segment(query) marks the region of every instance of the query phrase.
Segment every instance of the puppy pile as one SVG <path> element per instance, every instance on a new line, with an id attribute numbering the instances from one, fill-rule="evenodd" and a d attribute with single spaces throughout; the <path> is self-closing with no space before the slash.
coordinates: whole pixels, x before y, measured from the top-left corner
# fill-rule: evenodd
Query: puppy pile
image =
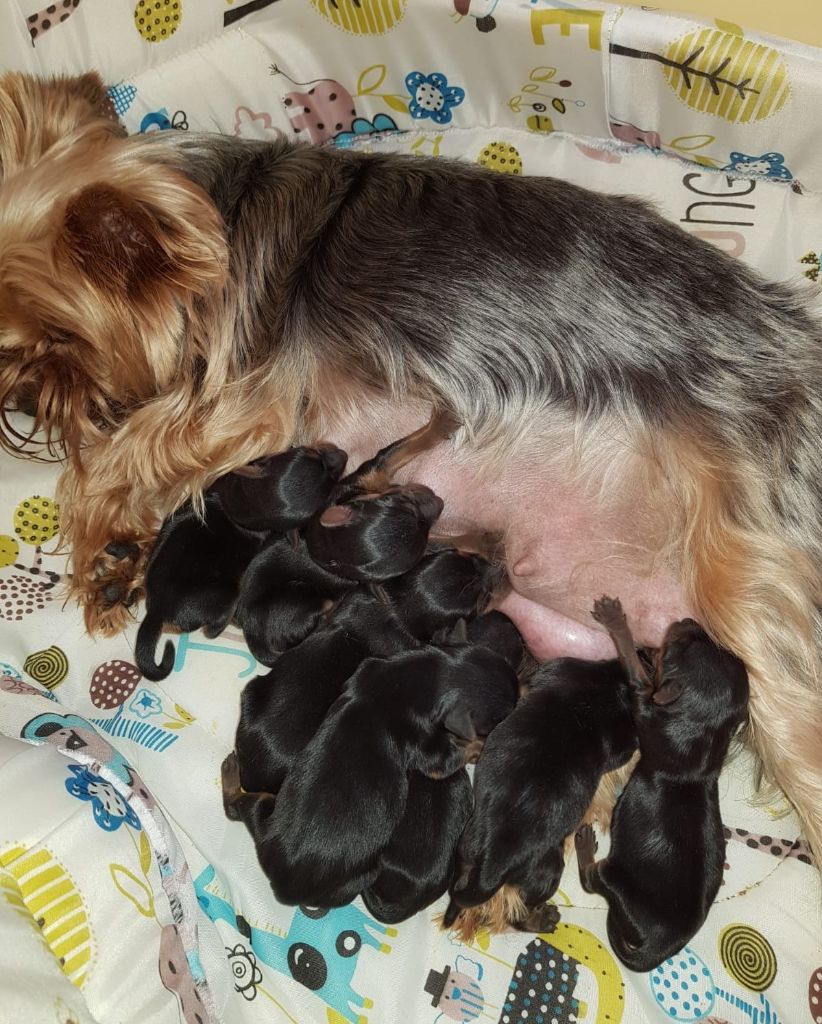
<path id="1" fill-rule="evenodd" d="M 206 495 L 204 509 L 182 508 L 163 525 L 146 574 L 147 603 L 136 646 L 137 663 L 146 678 L 161 679 L 172 670 L 175 654 L 169 640 L 158 663 L 155 648 L 163 627 L 217 634 L 231 621 L 242 629 L 252 653 L 272 670 L 252 680 L 243 692 L 234 750 L 223 763 L 223 794 L 226 816 L 246 824 L 277 901 L 328 908 L 361 896 L 373 917 L 388 923 L 401 922 L 450 891 L 443 924 L 451 928 L 474 909 L 505 895 L 505 924 L 524 930 L 553 929 L 559 913 L 546 903 L 560 883 L 566 838 L 575 833 L 582 886 L 609 901 L 608 931 L 615 953 L 631 969 L 649 971 L 683 946 L 701 926 L 721 883 L 724 845 L 716 781 L 734 732 L 746 717 L 748 693 L 745 667 L 690 620 L 673 623 L 658 651 L 636 650 L 620 603 L 606 597 L 595 603 L 593 615 L 611 634 L 619 657 L 598 663 L 563 657 L 535 668 L 512 621 L 486 608 L 505 582 L 504 572 L 462 541 L 428 542 L 443 503 L 424 485 L 394 483 L 393 475 L 425 446 L 448 434 L 449 424 L 435 417 L 425 428 L 391 445 L 343 479 L 346 454 L 330 445 L 292 449 L 222 477 Z M 639 749 L 640 760 L 615 807 L 609 856 L 597 862 L 593 830 L 582 823 L 603 775 L 627 763 Z M 464 766 L 477 762 L 473 786 Z"/>

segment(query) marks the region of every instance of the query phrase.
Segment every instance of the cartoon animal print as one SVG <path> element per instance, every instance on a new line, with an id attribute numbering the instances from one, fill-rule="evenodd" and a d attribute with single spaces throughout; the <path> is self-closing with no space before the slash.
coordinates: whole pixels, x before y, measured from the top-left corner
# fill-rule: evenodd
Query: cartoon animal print
<path id="1" fill-rule="evenodd" d="M 45 32 L 69 19 L 79 6 L 82 0 L 59 0 L 59 2 L 49 5 L 43 9 L 27 17 L 26 21 L 33 48 Z"/>
<path id="2" fill-rule="evenodd" d="M 140 123 L 139 132 L 143 134 L 155 130 L 176 130 L 187 131 L 189 126 L 185 112 L 178 109 L 173 115 L 169 116 L 167 109 L 163 107 L 144 116 Z"/>
<path id="3" fill-rule="evenodd" d="M 59 527 L 59 506 L 49 498 L 34 495 L 22 500 L 16 507 L 13 519 L 15 537 L 8 535 L 0 535 L 0 569 L 11 566 L 18 572 L 0 579 L 0 617 L 9 621 L 22 621 L 23 616 L 45 608 L 47 602 L 53 599 L 53 590 L 61 579 L 59 574 L 43 568 L 43 557 L 42 546 L 54 537 Z M 34 562 L 29 567 L 17 561 L 19 554 L 19 541 L 34 548 Z"/>
<path id="4" fill-rule="evenodd" d="M 551 117 L 547 115 L 549 107 L 558 114 L 565 115 L 569 104 L 580 108 L 586 105 L 582 99 L 571 99 L 556 90 L 571 88 L 573 82 L 569 79 L 554 80 L 558 70 L 553 67 L 536 67 L 531 70 L 528 77 L 528 82 L 523 85 L 519 93 L 511 98 L 508 103 L 509 109 L 518 114 L 530 110 L 525 122 L 528 129 L 539 132 L 548 133 L 555 130 Z"/>
<path id="5" fill-rule="evenodd" d="M 747 847 L 780 859 L 794 858 L 805 864 L 813 864 L 809 844 L 801 836 L 794 839 L 778 839 L 771 836 L 754 834 L 743 828 L 730 828 L 723 825 L 723 830 L 726 841 L 733 841 L 743 844 Z"/>
<path id="6" fill-rule="evenodd" d="M 320 143 L 331 139 L 340 132 L 350 129 L 356 113 L 353 97 L 339 82 L 331 79 L 317 79 L 307 82 L 295 82 L 274 64 L 271 69 L 271 75 L 282 75 L 295 85 L 308 87 L 305 92 L 292 91 L 286 94 L 282 100 L 293 130 L 296 134 L 306 132 L 311 142 Z"/>
<path id="7" fill-rule="evenodd" d="M 469 16 L 475 20 L 476 28 L 483 33 L 492 32 L 496 27 L 496 20 L 491 16 L 498 5 L 499 0 L 452 0 L 456 22 L 461 21 L 464 17 Z"/>
<path id="8" fill-rule="evenodd" d="M 33 850 L 21 845 L 0 852 L 0 893 L 19 915 L 28 920 L 39 933 L 66 976 L 76 987 L 83 988 L 90 972 L 95 951 L 95 944 L 85 901 L 68 872 L 49 850 L 41 846 Z"/>
<path id="9" fill-rule="evenodd" d="M 793 179 L 793 173 L 785 166 L 783 154 L 776 152 L 766 153 L 760 156 L 755 156 L 737 152 L 730 152 L 730 162 L 722 169 L 727 172 L 748 174 L 766 178 L 771 180 L 788 181 Z"/>
<path id="10" fill-rule="evenodd" d="M 660 135 L 657 131 L 639 129 L 632 124 L 625 122 L 619 122 L 612 119 L 610 123 L 610 131 L 612 136 L 621 141 L 634 145 L 645 146 L 654 150 L 660 149 L 662 144 Z"/>
<path id="11" fill-rule="evenodd" d="M 222 920 L 240 933 L 252 949 L 257 961 L 298 982 L 324 1002 L 336 1016 L 332 1020 L 363 1024 L 367 1019 L 363 1012 L 373 1006 L 372 1001 L 358 994 L 351 986 L 359 954 L 364 945 L 387 954 L 391 948 L 382 938 L 397 935 L 396 928 L 383 926 L 352 904 L 331 910 L 302 907 L 296 908 L 287 933 L 281 935 L 251 926 L 225 899 L 206 889 L 215 879 L 215 869 L 208 865 L 193 882 L 198 900 L 205 914 L 214 922 Z"/>
<path id="12" fill-rule="evenodd" d="M 435 1023 L 453 1020 L 467 1024 L 485 1013 L 486 1003 L 482 989 L 479 984 L 483 976 L 483 967 L 479 963 L 463 956 L 456 957 L 454 968 L 446 964 L 442 971 L 430 970 L 423 990 L 432 997 L 432 1006 L 441 1011 Z"/>

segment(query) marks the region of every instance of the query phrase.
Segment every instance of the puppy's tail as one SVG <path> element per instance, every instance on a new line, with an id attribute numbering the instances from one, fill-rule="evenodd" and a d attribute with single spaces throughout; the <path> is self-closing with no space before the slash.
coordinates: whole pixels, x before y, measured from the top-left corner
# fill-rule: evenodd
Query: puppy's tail
<path id="1" fill-rule="evenodd" d="M 159 681 L 166 678 L 173 669 L 175 658 L 175 650 L 173 644 L 170 640 L 166 641 L 161 661 L 157 664 L 156 657 L 156 648 L 162 631 L 163 621 L 156 613 L 148 612 L 139 627 L 136 639 L 135 650 L 135 657 L 137 666 L 144 677 L 152 681 Z"/>

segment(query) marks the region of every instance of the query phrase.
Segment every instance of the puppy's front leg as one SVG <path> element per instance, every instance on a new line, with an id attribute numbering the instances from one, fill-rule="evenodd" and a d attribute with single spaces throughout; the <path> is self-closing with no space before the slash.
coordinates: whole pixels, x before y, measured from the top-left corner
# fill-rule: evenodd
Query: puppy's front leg
<path id="1" fill-rule="evenodd" d="M 645 666 L 639 656 L 620 600 L 604 596 L 594 602 L 592 617 L 607 629 L 616 648 L 619 659 L 627 674 L 629 683 L 634 690 L 647 697 L 651 694 L 653 688 Z"/>
<path id="2" fill-rule="evenodd" d="M 600 866 L 605 861 L 596 861 L 595 857 L 598 847 L 594 831 L 590 824 L 586 824 L 577 830 L 574 841 L 578 860 L 580 882 L 585 892 L 605 895 L 600 874 Z"/>

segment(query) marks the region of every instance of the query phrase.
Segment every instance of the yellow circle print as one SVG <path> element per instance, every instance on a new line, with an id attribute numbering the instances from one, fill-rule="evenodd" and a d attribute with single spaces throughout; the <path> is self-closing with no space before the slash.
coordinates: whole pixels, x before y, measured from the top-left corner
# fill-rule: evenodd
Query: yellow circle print
<path id="1" fill-rule="evenodd" d="M 776 50 L 761 43 L 747 40 L 744 36 L 706 27 L 701 30 L 692 32 L 671 44 L 664 54 L 663 72 L 669 84 L 686 105 L 700 112 L 712 114 L 732 123 L 744 123 L 762 120 L 778 112 L 786 102 L 790 92 L 786 66 Z"/>
<path id="2" fill-rule="evenodd" d="M 483 148 L 477 159 L 477 163 L 488 169 L 507 174 L 521 175 L 523 168 L 521 157 L 516 148 L 506 142 L 491 142 Z"/>
<path id="3" fill-rule="evenodd" d="M 360 0 L 359 5 L 350 0 L 311 0 L 312 5 L 324 17 L 343 30 L 356 35 L 381 35 L 394 28 L 404 15 L 408 0 Z"/>
<path id="4" fill-rule="evenodd" d="M 134 12 L 135 26 L 142 37 L 148 42 L 156 43 L 168 39 L 178 28 L 182 13 L 182 0 L 138 0 Z"/>

